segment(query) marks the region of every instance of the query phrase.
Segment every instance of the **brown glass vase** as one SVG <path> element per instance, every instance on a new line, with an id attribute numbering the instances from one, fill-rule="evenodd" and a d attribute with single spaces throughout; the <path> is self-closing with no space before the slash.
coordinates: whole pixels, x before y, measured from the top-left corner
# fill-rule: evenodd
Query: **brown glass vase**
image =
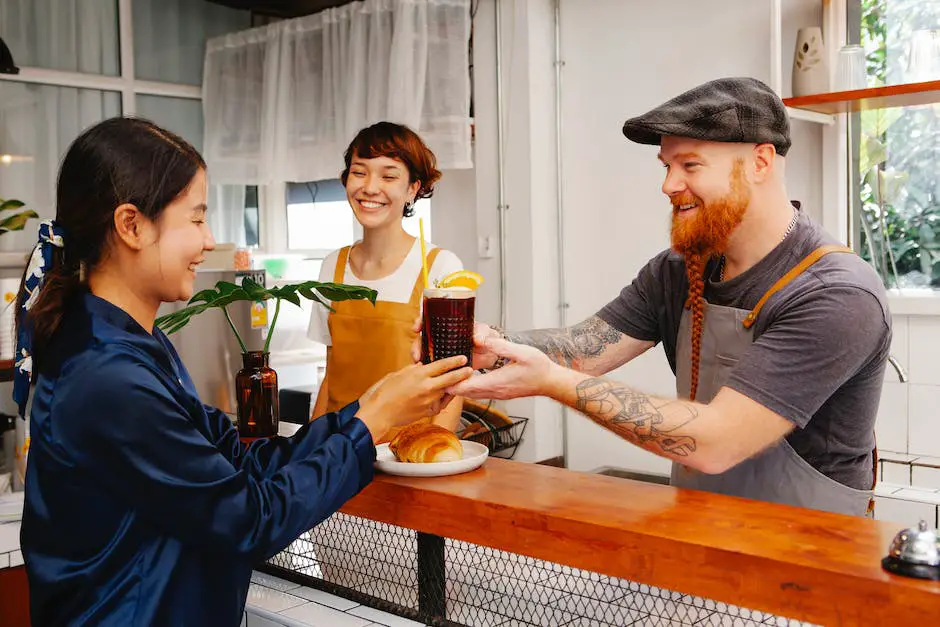
<path id="1" fill-rule="evenodd" d="M 277 373 L 269 367 L 269 353 L 261 351 L 242 353 L 243 367 L 236 375 L 237 427 L 240 439 L 245 443 L 249 443 L 260 438 L 267 438 L 277 435 L 279 414 Z"/>

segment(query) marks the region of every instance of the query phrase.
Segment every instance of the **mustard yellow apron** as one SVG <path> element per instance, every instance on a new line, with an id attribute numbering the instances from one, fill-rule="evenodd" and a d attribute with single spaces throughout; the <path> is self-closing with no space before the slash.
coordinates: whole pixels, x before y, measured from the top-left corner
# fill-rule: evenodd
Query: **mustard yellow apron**
<path id="1" fill-rule="evenodd" d="M 412 328 L 419 315 L 423 296 L 423 278 L 419 272 L 408 303 L 402 303 L 377 300 L 374 306 L 366 300 L 354 300 L 332 303 L 334 311 L 327 316 L 332 345 L 327 363 L 327 412 L 335 411 L 357 399 L 382 377 L 413 363 L 411 356 L 411 348 L 416 335 Z M 350 247 L 345 247 L 339 252 L 334 277 L 334 283 L 343 283 Z M 435 248 L 428 252 L 427 264 L 430 269 L 440 249 Z"/>

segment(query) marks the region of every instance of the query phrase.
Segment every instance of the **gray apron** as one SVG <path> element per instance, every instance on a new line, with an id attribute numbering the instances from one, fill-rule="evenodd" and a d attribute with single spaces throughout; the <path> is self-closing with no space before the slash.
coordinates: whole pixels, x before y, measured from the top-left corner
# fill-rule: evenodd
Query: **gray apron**
<path id="1" fill-rule="evenodd" d="M 825 476 L 798 455 L 786 440 L 782 440 L 768 449 L 721 474 L 711 476 L 673 462 L 670 485 L 681 487 L 844 514 L 864 516 L 871 502 L 871 491 L 854 489 Z M 765 300 L 826 253 L 845 250 L 841 248 L 826 247 L 821 251 L 816 251 L 773 286 L 752 311 L 706 303 L 702 339 L 698 388 L 696 394 L 696 402 L 709 403 L 725 384 L 733 368 L 752 343 L 753 333 L 751 326 Z M 681 317 L 677 346 L 677 393 L 680 398 L 689 399 L 691 388 L 691 311 L 685 310 Z"/>

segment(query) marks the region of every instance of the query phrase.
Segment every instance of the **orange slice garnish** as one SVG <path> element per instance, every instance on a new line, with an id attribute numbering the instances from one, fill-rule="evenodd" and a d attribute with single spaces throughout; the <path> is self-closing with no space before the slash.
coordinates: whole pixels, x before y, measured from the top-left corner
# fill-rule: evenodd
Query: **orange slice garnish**
<path id="1" fill-rule="evenodd" d="M 475 290 L 484 282 L 484 278 L 480 274 L 467 270 L 459 270 L 444 277 L 437 282 L 437 288 L 450 288 L 461 287 Z"/>

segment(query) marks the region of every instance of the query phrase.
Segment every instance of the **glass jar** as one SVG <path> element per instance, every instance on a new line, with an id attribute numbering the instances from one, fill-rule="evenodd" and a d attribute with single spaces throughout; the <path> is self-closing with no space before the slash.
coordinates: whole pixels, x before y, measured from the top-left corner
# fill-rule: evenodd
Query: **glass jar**
<path id="1" fill-rule="evenodd" d="M 269 367 L 269 353 L 261 351 L 252 351 L 242 354 L 243 368 L 236 374 L 237 426 L 240 439 L 247 444 L 257 439 L 275 436 L 278 432 L 279 408 L 277 373 Z"/>

